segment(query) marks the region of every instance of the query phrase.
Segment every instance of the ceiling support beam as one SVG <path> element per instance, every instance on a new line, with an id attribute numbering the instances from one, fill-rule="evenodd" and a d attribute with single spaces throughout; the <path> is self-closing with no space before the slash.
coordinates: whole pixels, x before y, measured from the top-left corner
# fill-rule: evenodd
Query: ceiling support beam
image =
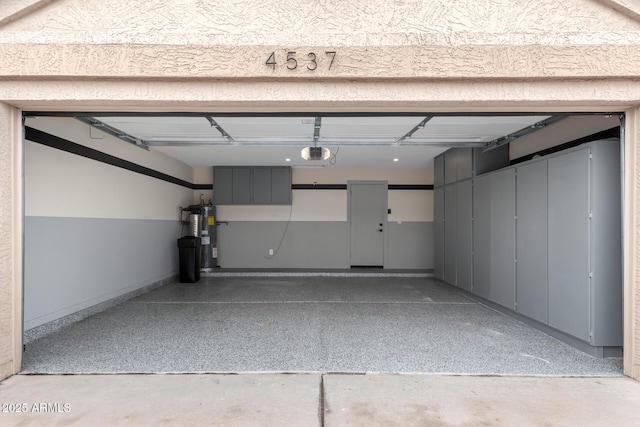
<path id="1" fill-rule="evenodd" d="M 211 126 L 212 127 L 217 129 L 223 137 L 225 137 L 229 142 L 236 143 L 237 141 L 217 123 L 213 117 L 209 116 L 205 116 L 206 119 L 210 122 Z"/>
<path id="2" fill-rule="evenodd" d="M 321 123 L 321 119 L 320 115 L 315 117 L 314 129 L 314 133 L 313 140 L 315 146 L 318 143 L 320 136 Z"/>
<path id="3" fill-rule="evenodd" d="M 435 116 L 431 115 L 425 118 L 417 125 L 404 135 L 397 139 L 395 143 L 397 145 L 401 144 L 402 143 L 407 139 L 411 138 L 413 134 L 419 130 L 424 128 L 427 122 L 428 122 Z"/>
<path id="4" fill-rule="evenodd" d="M 145 150 L 149 150 L 149 142 L 135 137 L 131 135 L 92 117 L 74 117 L 78 120 L 89 125 L 90 126 L 115 137 Z"/>

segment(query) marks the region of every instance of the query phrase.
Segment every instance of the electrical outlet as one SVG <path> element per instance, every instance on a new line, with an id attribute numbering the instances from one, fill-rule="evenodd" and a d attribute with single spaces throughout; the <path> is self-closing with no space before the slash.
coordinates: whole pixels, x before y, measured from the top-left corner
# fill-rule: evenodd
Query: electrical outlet
<path id="1" fill-rule="evenodd" d="M 269 249 L 269 254 L 270 256 L 274 255 L 274 251 L 273 249 Z"/>

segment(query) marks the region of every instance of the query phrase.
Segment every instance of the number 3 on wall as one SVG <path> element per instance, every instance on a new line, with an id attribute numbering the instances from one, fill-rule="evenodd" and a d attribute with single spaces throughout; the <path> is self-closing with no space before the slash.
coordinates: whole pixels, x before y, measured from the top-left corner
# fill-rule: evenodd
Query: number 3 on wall
<path id="1" fill-rule="evenodd" d="M 291 71 L 298 69 L 298 61 L 296 58 L 297 51 L 286 51 L 286 68 Z M 316 53 L 311 52 L 306 54 L 306 69 L 310 71 L 315 71 L 319 66 L 318 59 Z M 275 50 L 269 56 L 265 62 L 265 65 L 269 66 L 275 71 L 277 63 Z M 330 61 L 326 69 L 331 70 L 336 57 L 336 51 L 325 51 L 325 55 L 330 57 Z"/>

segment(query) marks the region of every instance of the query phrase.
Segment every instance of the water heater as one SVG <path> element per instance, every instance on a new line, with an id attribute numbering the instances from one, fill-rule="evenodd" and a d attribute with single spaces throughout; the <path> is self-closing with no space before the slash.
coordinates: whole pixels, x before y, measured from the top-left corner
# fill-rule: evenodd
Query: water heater
<path id="1" fill-rule="evenodd" d="M 217 246 L 217 239 L 216 222 L 215 218 L 216 214 L 216 206 L 202 206 L 201 215 L 202 220 L 200 229 L 201 245 L 201 258 L 200 263 L 201 269 L 212 269 L 217 267 L 217 259 L 218 255 Z"/>

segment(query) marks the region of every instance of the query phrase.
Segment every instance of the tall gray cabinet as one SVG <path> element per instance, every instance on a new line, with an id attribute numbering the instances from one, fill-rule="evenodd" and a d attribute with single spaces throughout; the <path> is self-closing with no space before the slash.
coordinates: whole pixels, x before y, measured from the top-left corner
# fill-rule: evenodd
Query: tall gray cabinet
<path id="1" fill-rule="evenodd" d="M 473 205 L 478 217 L 473 230 L 474 252 L 479 258 L 473 261 L 474 270 L 478 275 L 476 294 L 513 310 L 515 303 L 515 235 L 514 225 L 515 217 L 515 172 L 511 169 L 504 169 L 476 179 L 478 185 L 474 187 Z"/>
<path id="2" fill-rule="evenodd" d="M 548 226 L 548 196 L 547 161 L 539 161 L 517 167 L 516 203 L 517 209 L 516 234 L 517 238 L 515 256 L 517 261 L 516 278 L 518 300 L 516 310 L 522 314 L 544 324 L 548 324 L 548 288 L 547 284 L 548 268 Z"/>
<path id="3" fill-rule="evenodd" d="M 546 330 L 559 332 L 557 336 L 595 355 L 607 355 L 609 349 L 622 347 L 622 286 L 620 145 L 618 139 L 596 141 L 513 166 L 509 166 L 462 181 L 447 182 L 446 167 L 453 167 L 446 161 L 448 152 L 455 151 L 455 158 L 460 159 L 458 149 L 445 152 L 444 162 L 436 163 L 436 168 L 445 166 L 445 179 L 441 186 L 436 186 L 435 209 L 436 213 L 436 261 L 436 278 L 464 289 L 534 321 Z M 444 225 L 444 232 L 439 233 L 437 228 Z M 469 277 L 469 264 L 474 274 Z"/>
<path id="4" fill-rule="evenodd" d="M 434 275 L 438 278 L 468 291 L 472 290 L 472 239 L 471 235 L 472 225 L 472 195 L 473 153 L 471 149 L 462 148 L 447 151 L 435 159 L 434 221 L 435 225 Z"/>

